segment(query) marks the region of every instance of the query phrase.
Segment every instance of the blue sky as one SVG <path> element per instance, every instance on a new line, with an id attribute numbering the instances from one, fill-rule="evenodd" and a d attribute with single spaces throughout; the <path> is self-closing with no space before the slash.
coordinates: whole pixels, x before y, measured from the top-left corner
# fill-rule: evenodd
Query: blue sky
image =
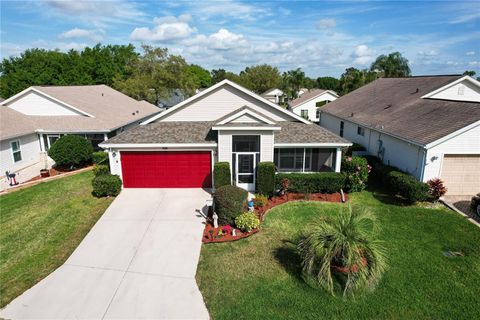
<path id="1" fill-rule="evenodd" d="M 78 49 L 98 43 L 109 44 L 133 44 L 139 48 L 142 43 L 168 48 L 173 53 L 182 55 L 191 63 L 199 64 L 208 69 L 221 68 L 237 72 L 250 65 L 265 63 L 277 66 L 281 71 L 300 67 L 310 76 L 338 76 L 348 67 L 366 68 L 379 54 L 399 51 L 409 59 L 414 75 L 461 73 L 466 70 L 474 70 L 480 75 L 480 1 L 436 1 L 430 2 L 402 1 L 398 2 L 366 1 L 353 2 L 341 1 L 330 2 L 310 1 L 264 1 L 258 2 L 230 0 L 226 1 L 132 1 L 125 0 L 105 1 L 7 1 L 1 0 L 0 53 L 2 58 L 18 54 L 28 48 L 35 47 L 64 50 Z"/>

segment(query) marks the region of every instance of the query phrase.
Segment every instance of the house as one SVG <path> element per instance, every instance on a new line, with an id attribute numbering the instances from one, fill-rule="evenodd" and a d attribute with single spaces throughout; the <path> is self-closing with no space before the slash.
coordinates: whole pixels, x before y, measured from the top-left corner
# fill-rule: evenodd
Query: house
<path id="1" fill-rule="evenodd" d="M 289 102 L 289 107 L 294 113 L 303 117 L 304 118 L 314 122 L 319 122 L 320 107 L 332 101 L 336 100 L 338 96 L 335 92 L 330 90 L 316 89 L 307 90 L 302 88 L 299 93 L 299 97 Z"/>
<path id="2" fill-rule="evenodd" d="M 275 163 L 279 172 L 301 172 L 340 171 L 341 157 L 341 148 L 351 145 L 348 141 L 320 127 L 229 80 L 224 80 L 165 111 L 148 119 L 139 126 L 101 143 L 100 146 L 108 150 L 112 175 L 117 173 L 122 179 L 125 188 L 167 187 L 176 188 L 192 188 L 196 187 L 211 188 L 213 184 L 213 164 L 218 161 L 228 162 L 231 168 L 233 184 L 251 191 L 255 190 L 255 173 L 258 162 L 270 161 Z"/>
<path id="3" fill-rule="evenodd" d="M 401 78 L 381 78 L 342 97 L 322 108 L 320 125 L 351 141 L 364 146 L 369 154 L 377 156 L 385 163 L 396 167 L 415 176 L 418 180 L 426 182 L 430 179 L 438 177 L 445 181 L 449 195 L 475 194 L 480 190 L 480 83 L 468 76 L 453 76 L 425 76 Z"/>
<path id="4" fill-rule="evenodd" d="M 273 88 L 263 93 L 261 96 L 266 99 L 272 102 L 277 104 L 284 103 L 286 98 L 284 92 L 281 90 L 277 88 Z"/>
<path id="5" fill-rule="evenodd" d="M 100 150 L 99 143 L 121 132 L 137 125 L 145 119 L 159 112 L 157 107 L 144 101 L 137 101 L 105 85 L 93 85 L 89 86 L 59 86 L 31 87 L 0 103 L 0 141 L 1 169 L 0 174 L 3 188 L 5 180 L 3 176 L 7 170 L 16 173 L 20 182 L 28 180 L 39 174 L 39 170 L 52 165 L 53 161 L 46 157 L 46 152 L 59 137 L 66 134 L 75 134 L 83 136 L 91 142 L 95 149 Z"/>

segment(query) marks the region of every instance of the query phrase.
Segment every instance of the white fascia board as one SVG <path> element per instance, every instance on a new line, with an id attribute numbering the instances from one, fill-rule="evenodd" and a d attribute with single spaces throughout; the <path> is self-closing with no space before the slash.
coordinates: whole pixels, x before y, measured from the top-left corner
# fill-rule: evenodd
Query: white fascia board
<path id="1" fill-rule="evenodd" d="M 62 105 L 79 113 L 89 117 L 95 118 L 94 116 L 75 107 L 58 99 L 47 94 L 42 91 L 37 89 L 33 87 L 30 87 L 26 89 L 17 94 L 2 102 L 1 105 L 5 105 L 5 106 L 9 103 L 19 98 L 20 98 L 27 93 L 31 91 L 35 92 Z"/>
<path id="2" fill-rule="evenodd" d="M 268 124 L 274 125 L 275 123 L 257 113 L 251 111 L 251 110 L 246 109 L 234 114 L 218 123 L 219 124 L 225 124 L 230 122 L 246 114 L 247 114 L 259 120 Z"/>
<path id="3" fill-rule="evenodd" d="M 71 130 L 50 130 L 39 129 L 35 130 L 36 133 L 49 134 L 57 134 L 55 133 L 64 134 L 71 134 L 92 133 L 108 133 L 111 131 L 107 130 L 75 130 L 77 131 Z"/>
<path id="4" fill-rule="evenodd" d="M 445 136 L 430 143 L 425 146 L 425 149 L 429 149 L 438 145 L 457 136 L 478 126 L 480 126 L 480 120 L 471 124 L 456 131 Z"/>
<path id="5" fill-rule="evenodd" d="M 219 130 L 219 131 L 223 130 L 227 131 L 234 130 L 256 131 L 259 130 L 266 131 L 264 130 L 273 131 L 277 131 L 281 130 L 281 127 L 274 127 L 276 126 L 270 127 L 245 127 L 241 126 L 235 127 L 226 127 L 218 126 L 214 126 L 213 125 L 212 130 Z"/>
<path id="6" fill-rule="evenodd" d="M 290 116 L 291 117 L 304 123 L 310 123 L 309 121 L 289 111 L 284 109 L 278 105 L 268 100 L 233 82 L 227 79 L 226 79 L 210 87 L 205 90 L 200 92 L 167 110 L 159 114 L 152 117 L 141 123 L 143 125 L 145 125 L 164 117 L 191 102 L 209 93 L 226 84 L 237 89 L 242 92 L 264 103 L 277 110 Z"/>
<path id="7" fill-rule="evenodd" d="M 424 95 L 420 98 L 430 98 L 438 93 L 443 91 L 465 80 L 471 83 L 477 87 L 480 88 L 480 82 L 476 80 L 469 76 L 465 76 L 463 77 L 458 79 L 442 87 Z"/>
<path id="8" fill-rule="evenodd" d="M 114 144 L 104 143 L 100 143 L 99 146 L 103 148 L 112 148 L 116 149 L 123 148 L 121 149 L 140 148 L 150 149 L 155 148 L 213 148 L 217 147 L 217 143 L 191 144 L 176 144 L 168 143 L 162 144 L 154 143 L 150 144 L 146 143 L 138 144 L 132 143 Z"/>
<path id="9" fill-rule="evenodd" d="M 347 147 L 353 145 L 353 143 L 274 143 L 274 147 Z"/>

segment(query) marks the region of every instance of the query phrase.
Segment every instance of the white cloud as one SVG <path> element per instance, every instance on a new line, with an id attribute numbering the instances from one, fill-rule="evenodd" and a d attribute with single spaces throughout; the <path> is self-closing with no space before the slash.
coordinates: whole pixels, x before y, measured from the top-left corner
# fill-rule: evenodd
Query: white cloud
<path id="1" fill-rule="evenodd" d="M 469 51 L 465 53 L 467 54 L 465 55 L 469 56 L 473 56 L 477 53 L 474 51 Z"/>
<path id="2" fill-rule="evenodd" d="M 240 2 L 233 0 L 226 0 L 221 2 L 213 1 L 192 1 L 188 3 L 191 12 L 192 12 L 202 20 L 208 20 L 213 17 L 219 16 L 231 18 L 235 19 L 248 20 L 252 21 L 257 19 L 261 16 L 271 15 L 270 9 L 266 9 L 260 6 Z"/>
<path id="3" fill-rule="evenodd" d="M 480 61 L 470 61 L 469 64 L 469 66 L 480 66 Z"/>
<path id="4" fill-rule="evenodd" d="M 424 51 L 419 51 L 418 54 L 420 56 L 429 57 L 436 56 L 438 55 L 438 51 L 433 49 L 434 50 Z"/>
<path id="5" fill-rule="evenodd" d="M 291 10 L 281 7 L 278 8 L 278 9 L 281 14 L 285 16 L 289 16 L 291 14 Z"/>
<path id="6" fill-rule="evenodd" d="M 101 41 L 104 37 L 99 33 L 103 33 L 103 31 L 101 30 L 89 30 L 77 28 L 72 29 L 61 33 L 59 36 L 60 39 L 72 39 L 85 38 L 97 42 Z"/>
<path id="7" fill-rule="evenodd" d="M 144 41 L 155 42 L 168 41 L 185 38 L 196 32 L 196 28 L 190 26 L 187 22 L 191 19 L 189 15 L 182 15 L 177 18 L 173 16 L 169 16 L 157 18 L 154 19 L 155 27 L 151 29 L 146 27 L 135 28 L 131 34 L 129 39 L 136 41 Z"/>
<path id="8" fill-rule="evenodd" d="M 332 18 L 326 18 L 318 21 L 317 25 L 317 29 L 321 29 L 322 30 L 334 28 L 336 27 L 336 20 Z"/>
<path id="9" fill-rule="evenodd" d="M 213 34 L 209 36 L 208 41 L 209 47 L 213 49 L 227 50 L 239 47 L 244 47 L 248 45 L 248 43 L 244 36 L 240 34 L 236 34 L 222 28 L 218 32 Z"/>
<path id="10" fill-rule="evenodd" d="M 371 49 L 366 45 L 362 44 L 355 47 L 353 54 L 354 62 L 356 64 L 364 66 L 369 64 L 373 61 L 375 57 L 374 55 L 374 51 Z"/>

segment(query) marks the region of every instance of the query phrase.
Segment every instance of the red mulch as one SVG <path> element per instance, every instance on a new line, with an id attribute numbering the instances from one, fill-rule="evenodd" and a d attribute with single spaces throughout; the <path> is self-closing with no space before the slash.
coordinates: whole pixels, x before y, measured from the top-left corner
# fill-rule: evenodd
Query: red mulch
<path id="1" fill-rule="evenodd" d="M 276 206 L 292 201 L 304 200 L 313 201 L 338 202 L 342 202 L 342 198 L 340 193 L 328 194 L 313 193 L 307 196 L 295 193 L 289 193 L 282 196 L 275 196 L 270 198 L 267 205 L 263 207 L 255 207 L 255 212 L 262 222 L 267 211 Z M 259 229 L 255 229 L 248 233 L 242 233 L 239 229 L 235 229 L 236 234 L 235 238 L 231 233 L 227 233 L 221 236 L 218 236 L 219 231 L 224 227 L 220 226 L 216 228 L 213 227 L 211 218 L 212 212 L 209 212 L 209 218 L 204 229 L 202 241 L 204 243 L 216 243 L 234 241 L 248 237 L 253 234 L 259 232 Z M 348 195 L 344 193 L 344 198 L 346 202 L 348 199 Z"/>
<path id="2" fill-rule="evenodd" d="M 64 168 L 57 167 L 49 169 L 49 176 L 45 177 L 42 177 L 40 174 L 37 176 L 22 183 L 33 182 L 31 181 L 36 181 L 47 178 L 60 175 L 64 173 L 75 171 L 75 170 L 66 169 Z M 81 169 L 80 167 L 79 169 Z"/>

